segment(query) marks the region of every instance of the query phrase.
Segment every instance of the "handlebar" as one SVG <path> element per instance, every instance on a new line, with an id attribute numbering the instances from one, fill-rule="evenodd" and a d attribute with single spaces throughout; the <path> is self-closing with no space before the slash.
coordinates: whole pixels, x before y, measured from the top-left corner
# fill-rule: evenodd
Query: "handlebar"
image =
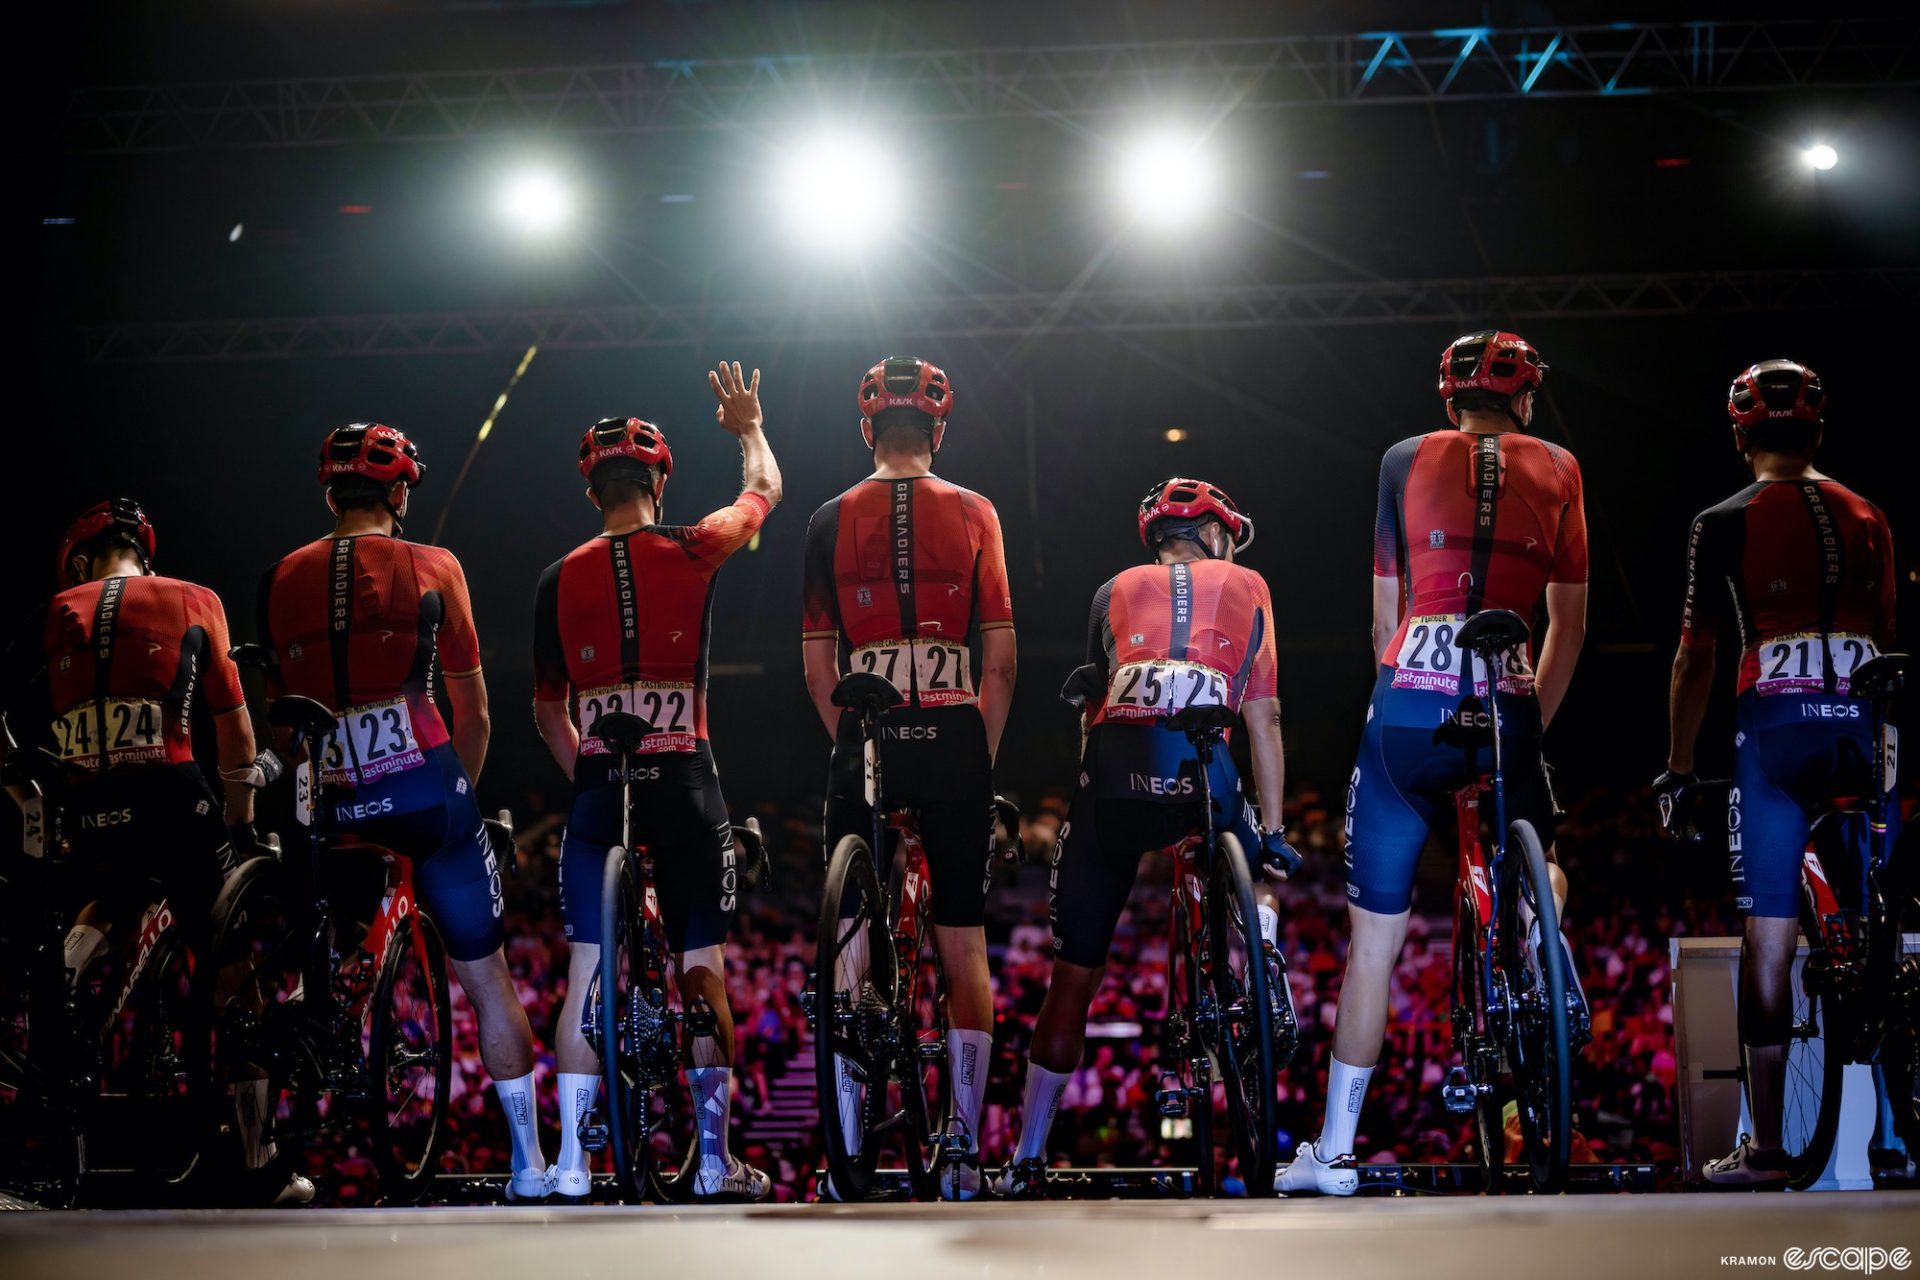
<path id="1" fill-rule="evenodd" d="M 1717 795 L 1724 806 L 1733 785 L 1730 779 L 1696 780 L 1671 791 L 1658 794 L 1657 799 L 1663 829 L 1678 842 L 1685 844 L 1701 844 L 1709 834 L 1700 828 L 1699 821 L 1703 806 L 1709 805 Z"/>

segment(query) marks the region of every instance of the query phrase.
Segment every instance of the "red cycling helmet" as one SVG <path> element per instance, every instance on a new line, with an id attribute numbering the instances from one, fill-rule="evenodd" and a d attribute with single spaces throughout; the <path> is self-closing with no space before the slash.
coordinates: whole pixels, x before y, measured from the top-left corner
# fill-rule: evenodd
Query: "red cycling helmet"
<path id="1" fill-rule="evenodd" d="M 155 530 L 137 501 L 128 497 L 98 503 L 80 514 L 69 527 L 60 545 L 56 570 L 61 589 L 79 584 L 83 580 L 72 573 L 71 561 L 80 549 L 100 538 L 116 532 L 123 532 L 131 538 L 144 567 L 150 569 L 156 542 Z"/>
<path id="2" fill-rule="evenodd" d="M 1172 477 L 1155 485 L 1141 500 L 1138 510 L 1138 528 L 1141 541 L 1151 550 L 1159 544 L 1150 535 L 1151 525 L 1164 520 L 1181 521 L 1191 526 L 1206 517 L 1217 518 L 1227 530 L 1235 551 L 1244 551 L 1254 539 L 1253 522 L 1224 491 L 1205 481 L 1179 477 Z"/>
<path id="3" fill-rule="evenodd" d="M 950 414 L 952 391 L 947 375 L 938 367 L 918 357 L 889 357 L 871 368 L 862 378 L 858 393 L 858 403 L 862 417 L 870 420 L 888 409 L 911 408 L 937 421 L 946 419 Z"/>
<path id="4" fill-rule="evenodd" d="M 1456 338 L 1441 354 L 1438 390 L 1444 399 L 1451 400 L 1458 391 L 1471 389 L 1484 390 L 1503 396 L 1510 396 L 1523 390 L 1536 389 L 1542 385 L 1547 366 L 1533 347 L 1517 334 L 1508 331 L 1486 330 Z"/>
<path id="5" fill-rule="evenodd" d="M 1819 377 L 1812 369 L 1792 360 L 1778 359 L 1755 364 L 1735 378 L 1730 389 L 1727 410 L 1733 424 L 1744 430 L 1773 419 L 1794 418 L 1818 425 L 1823 422 L 1824 390 Z"/>
<path id="6" fill-rule="evenodd" d="M 323 484 L 348 475 L 361 476 L 387 486 L 403 480 L 409 487 L 418 486 L 426 469 L 418 460 L 418 448 L 401 432 L 384 424 L 363 422 L 347 425 L 328 433 L 320 452 L 318 478 Z"/>
<path id="7" fill-rule="evenodd" d="M 597 422 L 583 434 L 579 452 L 579 471 L 583 478 L 590 479 L 594 469 L 602 463 L 616 459 L 628 459 L 642 464 L 659 466 L 663 478 L 672 474 L 672 456 L 663 432 L 656 426 L 637 418 L 608 417 Z"/>

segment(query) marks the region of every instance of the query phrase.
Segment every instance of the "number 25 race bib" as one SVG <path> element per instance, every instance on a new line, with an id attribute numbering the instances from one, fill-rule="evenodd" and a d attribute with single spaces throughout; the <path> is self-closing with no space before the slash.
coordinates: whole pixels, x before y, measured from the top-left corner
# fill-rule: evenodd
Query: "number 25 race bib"
<path id="1" fill-rule="evenodd" d="M 1851 673 L 1880 652 L 1871 639 L 1858 634 L 1831 632 L 1824 647 L 1817 631 L 1781 635 L 1754 646 L 1760 666 L 1754 688 L 1761 697 L 1798 693 L 1826 693 L 1827 660 L 1830 654 L 1835 681 L 1834 692 L 1839 695 L 1849 694 Z"/>
<path id="2" fill-rule="evenodd" d="M 360 786 L 395 773 L 406 771 L 424 764 L 424 754 L 416 740 L 410 709 L 404 697 L 350 708 L 339 717 L 322 759 L 322 786 Z"/>
<path id="3" fill-rule="evenodd" d="M 851 671 L 876 673 L 890 681 L 911 703 L 917 690 L 917 705 L 922 708 L 969 704 L 976 700 L 971 678 L 969 649 L 949 641 L 919 638 L 866 644 L 852 652 Z"/>
<path id="4" fill-rule="evenodd" d="M 1198 663 L 1176 660 L 1125 663 L 1112 673 L 1104 715 L 1109 720 L 1160 718 L 1192 706 L 1224 705 L 1227 700 L 1227 680 L 1223 675 Z"/>
<path id="5" fill-rule="evenodd" d="M 633 714 L 653 725 L 657 732 L 641 744 L 641 753 L 698 750 L 698 741 L 694 723 L 694 686 L 689 683 L 661 682 L 639 682 L 580 691 L 576 699 L 576 717 L 581 733 L 581 755 L 611 755 L 614 749 L 595 735 L 595 727 L 601 716 L 616 713 Z"/>

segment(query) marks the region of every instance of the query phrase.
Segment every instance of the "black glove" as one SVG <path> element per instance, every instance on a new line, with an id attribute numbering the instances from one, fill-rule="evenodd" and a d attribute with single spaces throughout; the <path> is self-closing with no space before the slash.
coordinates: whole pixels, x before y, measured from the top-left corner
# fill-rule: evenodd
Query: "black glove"
<path id="1" fill-rule="evenodd" d="M 1269 831 L 1261 830 L 1256 833 L 1260 841 L 1259 861 L 1263 870 L 1292 877 L 1302 867 L 1302 857 L 1287 843 L 1284 827 Z"/>
<path id="2" fill-rule="evenodd" d="M 1676 773 L 1670 770 L 1662 773 L 1651 785 L 1661 818 L 1663 828 L 1671 834 L 1679 835 L 1676 826 L 1680 798 L 1683 791 L 1697 782 L 1697 777 L 1691 773 Z"/>

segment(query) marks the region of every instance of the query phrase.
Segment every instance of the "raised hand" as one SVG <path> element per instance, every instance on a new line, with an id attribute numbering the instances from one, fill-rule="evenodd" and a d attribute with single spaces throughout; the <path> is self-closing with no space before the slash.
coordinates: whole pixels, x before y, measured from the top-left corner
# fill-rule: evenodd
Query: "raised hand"
<path id="1" fill-rule="evenodd" d="M 719 403 L 716 409 L 716 420 L 722 428 L 737 437 L 760 431 L 764 422 L 758 394 L 760 372 L 757 368 L 752 371 L 750 383 L 743 375 L 740 363 L 722 361 L 716 370 L 709 372 L 709 383 Z"/>

